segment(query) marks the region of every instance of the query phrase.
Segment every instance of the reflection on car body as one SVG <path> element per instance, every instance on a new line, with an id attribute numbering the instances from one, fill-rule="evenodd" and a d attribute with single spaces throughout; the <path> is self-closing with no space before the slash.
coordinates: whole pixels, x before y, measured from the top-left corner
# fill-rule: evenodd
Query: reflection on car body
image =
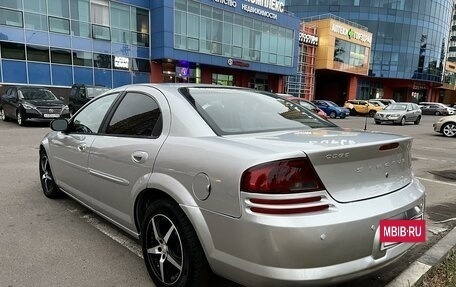
<path id="1" fill-rule="evenodd" d="M 346 281 L 379 269 L 394 261 L 413 246 L 410 242 L 386 246 L 379 241 L 379 220 L 391 218 L 409 219 L 410 211 L 424 213 L 424 188 L 413 175 L 411 168 L 411 137 L 342 129 L 297 104 L 250 89 L 194 84 L 141 84 L 116 88 L 93 100 L 75 114 L 70 120 L 61 119 L 51 122 L 52 131 L 40 143 L 40 178 L 44 194 L 53 199 L 62 191 L 141 240 L 146 267 L 156 286 L 202 286 L 211 271 L 241 284 L 252 286 L 294 286 L 326 284 Z M 381 165 L 382 169 L 364 169 L 362 173 L 357 172 L 358 168 Z M 387 164 L 399 159 L 401 164 Z"/>

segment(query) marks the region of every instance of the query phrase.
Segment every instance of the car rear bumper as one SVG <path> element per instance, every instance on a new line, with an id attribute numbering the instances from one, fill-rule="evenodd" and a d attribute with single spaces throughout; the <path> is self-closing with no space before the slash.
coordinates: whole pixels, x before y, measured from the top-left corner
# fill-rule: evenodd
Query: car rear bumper
<path id="1" fill-rule="evenodd" d="M 240 218 L 233 218 L 205 210 L 201 210 L 205 225 L 203 229 L 208 228 L 209 237 L 201 240 L 206 251 L 207 257 L 214 272 L 239 283 L 251 286 L 309 286 L 332 284 L 356 278 L 381 268 L 398 258 L 414 245 L 410 243 L 402 243 L 384 249 L 379 239 L 379 220 L 403 215 L 419 206 L 422 213 L 424 206 L 424 188 L 415 178 L 412 183 L 400 190 L 390 194 L 367 200 L 342 204 L 335 202 L 329 196 L 327 200 L 333 205 L 328 210 L 298 215 L 269 215 L 253 213 L 245 204 L 248 194 L 243 194 L 244 212 Z"/>

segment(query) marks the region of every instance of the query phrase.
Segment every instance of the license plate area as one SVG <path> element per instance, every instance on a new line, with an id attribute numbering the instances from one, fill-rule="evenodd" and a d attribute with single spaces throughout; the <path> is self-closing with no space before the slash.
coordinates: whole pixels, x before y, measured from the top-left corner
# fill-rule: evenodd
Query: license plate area
<path id="1" fill-rule="evenodd" d="M 44 116 L 43 114 L 44 118 L 57 118 L 61 116 L 58 114 L 44 114 Z"/>

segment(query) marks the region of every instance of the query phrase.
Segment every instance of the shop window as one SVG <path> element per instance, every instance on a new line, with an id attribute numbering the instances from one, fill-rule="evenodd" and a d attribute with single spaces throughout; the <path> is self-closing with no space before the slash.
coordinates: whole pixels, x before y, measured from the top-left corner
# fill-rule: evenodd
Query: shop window
<path id="1" fill-rule="evenodd" d="M 133 71 L 144 72 L 150 72 L 150 65 L 149 60 L 145 59 L 132 59 L 132 63 L 131 67 Z"/>
<path id="2" fill-rule="evenodd" d="M 212 84 L 222 85 L 233 86 L 234 84 L 234 77 L 233 75 L 221 74 L 217 74 L 213 73 L 212 76 Z"/>
<path id="3" fill-rule="evenodd" d="M 37 14 L 33 13 L 24 13 L 24 16 L 25 28 L 30 29 L 37 30 L 48 31 L 48 23 L 46 15 Z"/>
<path id="4" fill-rule="evenodd" d="M 109 68 L 109 70 L 112 66 L 111 56 L 106 54 L 94 53 L 93 55 L 94 67 L 99 68 Z"/>
<path id="5" fill-rule="evenodd" d="M 27 51 L 27 60 L 29 61 L 48 62 L 49 62 L 49 48 L 45 47 L 37 46 L 30 46 L 30 45 L 26 47 Z"/>
<path id="6" fill-rule="evenodd" d="M 0 43 L 1 49 L 1 55 L 3 59 L 8 59 L 25 60 L 25 47 L 23 44 L 19 44 L 6 42 L 2 42 Z"/>
<path id="7" fill-rule="evenodd" d="M 57 18 L 53 17 L 49 17 L 49 31 L 52 32 L 66 34 L 70 34 L 70 29 L 69 20 L 67 19 Z"/>
<path id="8" fill-rule="evenodd" d="M 72 64 L 72 60 L 71 53 L 69 50 L 51 48 L 51 61 L 52 63 L 65 64 L 71 65 Z"/>
<path id="9" fill-rule="evenodd" d="M 5 25 L 17 27 L 23 27 L 23 17 L 22 12 L 13 10 L 5 9 L 0 8 L 0 25 Z"/>
<path id="10" fill-rule="evenodd" d="M 73 61 L 74 65 L 81 66 L 87 66 L 91 67 L 92 65 L 92 54 L 91 52 L 79 51 L 73 51 Z"/>

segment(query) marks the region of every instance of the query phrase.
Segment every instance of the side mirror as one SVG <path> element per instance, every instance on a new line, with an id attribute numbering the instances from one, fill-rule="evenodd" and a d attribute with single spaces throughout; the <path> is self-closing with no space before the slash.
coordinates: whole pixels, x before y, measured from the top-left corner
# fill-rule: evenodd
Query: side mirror
<path id="1" fill-rule="evenodd" d="M 66 131 L 68 127 L 68 122 L 66 119 L 60 118 L 52 121 L 50 125 L 50 128 L 55 131 Z"/>
<path id="2" fill-rule="evenodd" d="M 64 97 L 60 97 L 58 98 L 62 101 L 64 101 Z"/>

